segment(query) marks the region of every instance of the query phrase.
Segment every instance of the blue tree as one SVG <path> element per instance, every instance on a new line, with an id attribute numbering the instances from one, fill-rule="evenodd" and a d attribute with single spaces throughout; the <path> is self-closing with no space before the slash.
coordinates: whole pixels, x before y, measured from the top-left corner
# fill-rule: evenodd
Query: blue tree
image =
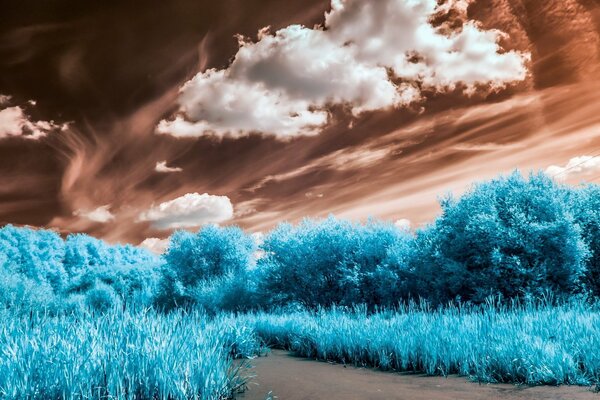
<path id="1" fill-rule="evenodd" d="M 587 291 L 592 295 L 596 297 L 600 297 L 600 186 L 593 184 L 587 184 L 575 190 L 571 197 L 571 201 L 573 213 L 576 222 L 581 229 L 582 237 L 588 248 L 589 252 L 589 256 L 586 261 L 583 282 Z"/>
<path id="2" fill-rule="evenodd" d="M 139 292 L 147 292 L 149 288 L 154 288 L 157 280 L 157 272 L 159 265 L 159 259 L 147 250 L 129 245 L 109 245 L 105 242 L 85 234 L 72 234 L 67 237 L 64 264 L 70 278 L 68 292 L 84 292 L 90 289 L 100 282 L 111 287 L 123 299 L 128 298 Z"/>
<path id="3" fill-rule="evenodd" d="M 210 225 L 204 227 L 195 234 L 183 231 L 175 232 L 170 239 L 170 244 L 164 258 L 168 265 L 174 272 L 176 277 L 184 286 L 189 287 L 196 285 L 201 281 L 229 274 L 235 274 L 240 273 L 246 269 L 251 261 L 256 247 L 253 239 L 238 227 L 221 227 Z"/>
<path id="4" fill-rule="evenodd" d="M 513 174 L 476 185 L 458 200 L 447 197 L 441 203 L 443 213 L 431 226 L 419 233 L 413 263 L 420 273 L 420 291 L 441 302 L 457 298 L 480 302 L 490 295 L 501 295 L 508 298 L 527 296 L 539 296 L 548 291 L 558 295 L 567 295 L 577 290 L 587 252 L 586 247 L 581 238 L 579 227 L 575 223 L 568 204 L 569 189 L 556 183 L 542 174 L 532 174 L 525 180 L 518 171 Z"/>
<path id="5" fill-rule="evenodd" d="M 296 226 L 286 223 L 278 225 L 266 238 L 262 246 L 266 256 L 259 261 L 258 269 L 263 281 L 259 283 L 259 291 L 272 294 L 275 304 L 298 302 L 308 307 L 336 304 L 349 305 L 360 303 L 375 305 L 394 303 L 401 299 L 400 287 L 401 271 L 407 271 L 404 258 L 400 255 L 403 244 L 411 241 L 410 235 L 398 229 L 392 224 L 370 220 L 364 225 L 338 219 L 332 216 L 322 221 L 306 219 Z M 393 280 L 385 283 L 380 279 L 389 279 Z"/>
<path id="6" fill-rule="evenodd" d="M 100 267 L 105 267 L 109 265 L 114 265 L 114 255 L 109 251 L 109 247 L 105 242 L 85 234 L 70 234 L 66 240 L 66 251 L 64 261 L 65 270 L 72 276 L 78 276 L 96 270 Z"/>
<path id="7" fill-rule="evenodd" d="M 65 271 L 62 263 L 65 253 L 64 242 L 57 233 L 47 230 L 35 230 L 27 228 L 19 228 L 8 225 L 0 229 L 0 259 L 4 260 L 2 268 L 6 273 L 15 273 L 39 283 L 47 282 L 58 291 L 65 281 Z"/>

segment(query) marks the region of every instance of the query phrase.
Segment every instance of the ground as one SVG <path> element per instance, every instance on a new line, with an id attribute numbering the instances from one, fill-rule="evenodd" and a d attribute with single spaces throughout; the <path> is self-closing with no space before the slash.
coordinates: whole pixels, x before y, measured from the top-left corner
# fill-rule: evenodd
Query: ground
<path id="1" fill-rule="evenodd" d="M 447 378 L 439 377 L 427 377 L 423 375 L 388 373 L 365 368 L 326 363 L 295 357 L 285 351 L 274 350 L 266 357 L 257 358 L 251 361 L 252 368 L 246 370 L 245 375 L 256 375 L 251 380 L 247 391 L 238 397 L 242 400 L 265 400 L 269 391 L 280 400 L 313 400 L 317 399 L 338 400 L 458 400 L 537 400 L 541 399 L 556 400 L 574 400 L 599 399 L 600 395 L 593 393 L 590 388 L 570 386 L 551 387 L 547 386 L 530 387 L 501 384 L 478 384 L 463 377 L 452 376 Z"/>

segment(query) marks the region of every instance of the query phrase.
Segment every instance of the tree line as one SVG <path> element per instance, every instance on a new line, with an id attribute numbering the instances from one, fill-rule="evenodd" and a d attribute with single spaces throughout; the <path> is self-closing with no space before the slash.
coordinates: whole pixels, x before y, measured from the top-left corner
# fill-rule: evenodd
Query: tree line
<path id="1" fill-rule="evenodd" d="M 397 227 L 393 223 L 374 219 L 361 223 L 330 217 L 320 220 L 306 219 L 297 224 L 281 223 L 260 240 L 235 226 L 205 226 L 197 232 L 178 231 L 171 235 L 168 249 L 160 258 L 134 246 L 112 246 L 86 235 L 70 235 L 64 242 L 55 232 L 7 226 L 0 230 L 0 301 L 7 306 L 23 305 L 60 309 L 83 307 L 104 309 L 119 303 L 133 303 L 168 310 L 179 307 L 202 307 L 209 311 L 241 311 L 254 308 L 340 306 L 365 304 L 370 308 L 388 307 L 413 299 L 424 299 L 434 304 L 457 302 L 482 303 L 491 296 L 501 300 L 532 299 L 550 295 L 558 299 L 580 297 L 592 299 L 600 295 L 600 186 L 593 184 L 570 186 L 559 183 L 541 173 L 525 176 L 515 172 L 473 186 L 459 198 L 448 195 L 440 199 L 441 215 L 430 224 L 411 231 Z"/>

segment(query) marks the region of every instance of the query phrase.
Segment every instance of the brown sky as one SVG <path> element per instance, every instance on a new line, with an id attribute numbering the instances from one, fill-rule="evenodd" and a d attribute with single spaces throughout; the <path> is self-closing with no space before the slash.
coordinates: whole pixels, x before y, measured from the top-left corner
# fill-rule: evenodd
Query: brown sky
<path id="1" fill-rule="evenodd" d="M 139 217 L 153 207 L 191 193 L 227 196 L 233 206 L 233 217 L 227 221 L 255 231 L 270 229 L 276 222 L 330 214 L 356 219 L 372 216 L 393 220 L 408 218 L 416 225 L 430 220 L 438 213 L 437 196 L 449 191 L 460 193 L 471 183 L 519 168 L 524 171 L 566 165 L 574 157 L 600 155 L 600 33 L 600 0 L 472 0 L 464 16 L 445 15 L 433 23 L 441 29 L 447 21 L 451 29 L 467 20 L 478 21 L 480 29 L 498 29 L 506 33 L 500 44 L 504 51 L 515 50 L 531 54 L 527 78 L 497 91 L 481 90 L 467 95 L 459 88 L 443 91 L 423 89 L 422 99 L 412 105 L 352 115 L 343 105 L 331 105 L 328 121 L 316 135 L 282 138 L 257 132 L 239 137 L 207 135 L 185 139 L 155 133 L 158 122 L 178 114 L 178 88 L 198 73 L 211 68 L 226 69 L 238 50 L 235 33 L 255 38 L 260 27 L 271 26 L 272 33 L 295 23 L 311 27 L 324 22 L 323 13 L 331 8 L 328 0 L 227 0 L 218 2 L 178 0 L 163 2 L 110 1 L 98 3 L 69 0 L 2 2 L 0 17 L 0 95 L 11 96 L 3 107 L 21 106 L 31 121 L 54 121 L 54 129 L 38 141 L 20 136 L 0 137 L 0 222 L 55 228 L 65 232 L 85 232 L 113 241 L 139 242 L 148 237 L 165 237 L 171 232 Z M 581 174 L 568 170 L 560 176 L 570 182 L 600 179 L 600 168 L 587 161 Z M 182 171 L 163 173 L 155 171 L 157 161 Z M 102 223 L 85 217 L 95 209 Z M 103 219 L 102 206 L 110 217 Z"/>

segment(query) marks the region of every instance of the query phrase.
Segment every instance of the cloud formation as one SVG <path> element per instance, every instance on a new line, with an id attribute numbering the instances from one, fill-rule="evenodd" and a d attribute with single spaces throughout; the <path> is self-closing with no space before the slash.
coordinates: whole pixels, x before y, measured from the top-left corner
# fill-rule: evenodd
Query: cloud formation
<path id="1" fill-rule="evenodd" d="M 166 173 L 179 172 L 183 171 L 182 168 L 176 167 L 171 167 L 167 166 L 167 161 L 159 161 L 161 162 L 157 162 L 155 167 L 155 171 L 161 173 Z"/>
<path id="2" fill-rule="evenodd" d="M 0 139 L 11 137 L 22 137 L 27 139 L 36 140 L 46 136 L 48 133 L 62 127 L 51 121 L 31 121 L 21 106 L 12 106 L 0 110 Z M 0 96 L 0 106 L 7 104 L 10 100 L 9 96 Z"/>
<path id="3" fill-rule="evenodd" d="M 405 231 L 409 231 L 411 228 L 412 224 L 410 220 L 408 219 L 397 219 L 399 220 L 395 221 L 395 226 L 396 226 L 400 229 Z"/>
<path id="4" fill-rule="evenodd" d="M 547 174 L 557 180 L 565 180 L 576 177 L 582 178 L 589 177 L 597 177 L 600 173 L 600 157 L 596 156 L 589 156 L 585 155 L 571 158 L 565 166 L 560 166 L 552 165 L 545 170 Z"/>
<path id="5" fill-rule="evenodd" d="M 85 218 L 94 222 L 102 223 L 106 223 L 111 221 L 115 219 L 115 215 L 111 213 L 110 209 L 110 205 L 105 205 L 97 208 L 93 210 L 76 210 L 73 215 Z"/>
<path id="6" fill-rule="evenodd" d="M 435 0 L 380 0 L 375 2 L 360 0 L 332 0 L 330 12 L 326 13 L 324 25 L 311 29 L 295 24 L 271 34 L 267 28 L 259 30 L 257 42 L 239 36 L 239 50 L 226 70 L 210 69 L 198 74 L 180 89 L 179 111 L 174 119 L 160 121 L 156 132 L 180 137 L 209 135 L 238 137 L 255 131 L 282 137 L 318 134 L 329 119 L 328 106 L 341 105 L 358 117 L 362 112 L 405 106 L 422 98 L 422 89 L 443 91 L 459 88 L 470 94 L 483 85 L 490 91 L 502 88 L 509 83 L 525 79 L 527 72 L 525 65 L 529 55 L 514 51 L 504 52 L 497 43 L 504 34 L 496 30 L 484 30 L 474 21 L 466 21 L 461 29 L 450 31 L 432 25 L 432 17 L 453 7 L 464 13 L 464 2 L 454 2 L 439 6 Z"/>
<path id="7" fill-rule="evenodd" d="M 169 238 L 164 239 L 154 238 L 147 238 L 140 243 L 139 247 L 145 248 L 156 254 L 163 254 L 169 246 Z"/>
<path id="8" fill-rule="evenodd" d="M 233 207 L 230 200 L 227 196 L 216 196 L 207 194 L 189 193 L 175 199 L 157 205 L 142 213 L 138 217 L 138 222 L 147 221 L 151 222 L 153 227 L 163 230 L 182 228 L 187 228 L 198 227 L 210 223 L 218 223 L 226 221 L 233 217 Z"/>

